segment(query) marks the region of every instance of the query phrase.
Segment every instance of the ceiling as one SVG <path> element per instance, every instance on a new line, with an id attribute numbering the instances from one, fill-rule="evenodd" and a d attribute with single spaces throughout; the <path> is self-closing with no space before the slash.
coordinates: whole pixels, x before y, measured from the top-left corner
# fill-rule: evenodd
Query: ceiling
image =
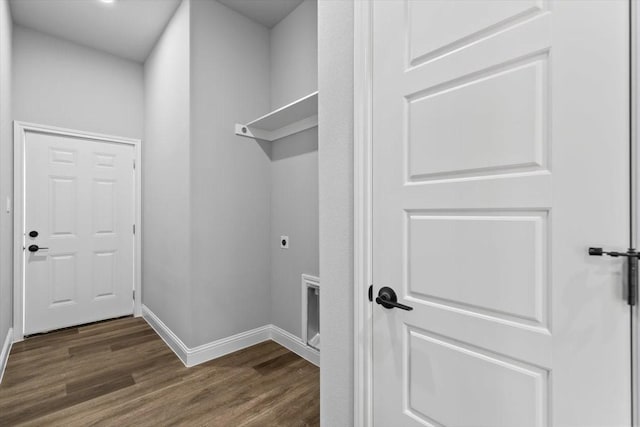
<path id="1" fill-rule="evenodd" d="M 273 27 L 295 9 L 304 0 L 217 0 L 221 3 L 241 14 L 269 28 Z"/>
<path id="2" fill-rule="evenodd" d="M 117 0 L 110 5 L 97 0 L 11 0 L 11 13 L 15 23 L 58 37 L 119 56 L 141 62 L 145 60 L 163 31 L 179 4 L 181 0 Z M 263 1 L 270 4 L 273 0 Z"/>

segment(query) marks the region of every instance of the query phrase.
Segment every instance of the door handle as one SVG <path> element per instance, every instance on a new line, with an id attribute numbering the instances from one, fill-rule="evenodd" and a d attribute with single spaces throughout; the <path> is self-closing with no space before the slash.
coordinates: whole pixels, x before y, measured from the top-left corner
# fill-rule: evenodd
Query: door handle
<path id="1" fill-rule="evenodd" d="M 375 300 L 377 304 L 382 305 L 383 307 L 388 309 L 397 308 L 408 311 L 412 311 L 414 308 L 397 302 L 397 296 L 395 292 L 392 288 L 386 287 L 380 288 L 380 290 L 378 295 Z"/>
<path id="2" fill-rule="evenodd" d="M 40 250 L 41 249 L 50 249 L 46 247 L 40 247 L 37 245 L 33 244 L 29 246 L 28 249 L 31 252 L 36 252 Z"/>

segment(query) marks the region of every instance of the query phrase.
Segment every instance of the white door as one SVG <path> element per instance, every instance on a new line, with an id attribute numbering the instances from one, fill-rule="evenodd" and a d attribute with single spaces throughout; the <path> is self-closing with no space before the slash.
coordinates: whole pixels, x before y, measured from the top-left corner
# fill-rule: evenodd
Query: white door
<path id="1" fill-rule="evenodd" d="M 376 427 L 419 426 L 630 426 L 630 311 L 623 297 L 623 261 L 587 256 L 587 248 L 592 245 L 625 250 L 629 241 L 628 134 L 629 1 L 468 0 L 444 1 L 373 1 L 373 272 L 374 296 L 384 285 L 394 289 L 400 303 L 413 307 L 413 312 L 373 305 L 373 414 Z"/>
<path id="2" fill-rule="evenodd" d="M 134 255 L 133 225 L 134 221 L 134 149 L 132 145 L 104 142 L 74 137 L 34 132 L 26 132 L 25 152 L 25 335 L 129 314 L 133 313 Z"/>

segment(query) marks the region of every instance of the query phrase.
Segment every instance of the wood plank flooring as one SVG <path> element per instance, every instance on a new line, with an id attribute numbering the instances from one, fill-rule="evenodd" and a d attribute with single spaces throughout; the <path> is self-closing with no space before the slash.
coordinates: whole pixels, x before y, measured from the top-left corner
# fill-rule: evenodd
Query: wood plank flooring
<path id="1" fill-rule="evenodd" d="M 13 346 L 0 390 L 0 426 L 166 426 L 170 425 L 239 427 L 244 426 L 319 426 L 319 369 L 271 340 L 192 368 L 186 368 L 143 319 L 129 317 L 64 330 L 28 339 Z"/>

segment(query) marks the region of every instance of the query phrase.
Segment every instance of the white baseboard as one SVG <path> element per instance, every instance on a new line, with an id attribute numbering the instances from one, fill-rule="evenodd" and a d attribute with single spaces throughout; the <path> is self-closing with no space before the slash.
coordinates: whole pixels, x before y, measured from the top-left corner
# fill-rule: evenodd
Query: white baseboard
<path id="1" fill-rule="evenodd" d="M 291 351 L 315 365 L 320 367 L 320 352 L 306 345 L 301 339 L 290 333 L 274 325 L 270 325 L 271 331 L 271 339 Z"/>
<path id="2" fill-rule="evenodd" d="M 11 349 L 13 342 L 13 328 L 9 328 L 0 353 L 0 383 L 1 383 L 8 360 Z"/>
<path id="3" fill-rule="evenodd" d="M 174 333 L 146 306 L 142 304 L 142 316 L 178 357 L 186 367 L 194 366 L 223 356 L 268 340 L 272 340 L 292 351 L 315 365 L 319 367 L 319 352 L 305 345 L 301 339 L 278 327 L 270 324 L 192 348 L 190 348 Z"/>
<path id="4" fill-rule="evenodd" d="M 184 343 L 147 307 L 143 303 L 142 308 L 142 317 L 163 340 L 182 362 L 187 367 L 187 356 L 189 348 Z"/>
<path id="5" fill-rule="evenodd" d="M 270 339 L 270 325 L 264 326 L 221 339 L 190 349 L 187 358 L 188 362 L 186 366 L 191 367 L 220 357 L 231 353 L 254 345 L 266 341 Z"/>

